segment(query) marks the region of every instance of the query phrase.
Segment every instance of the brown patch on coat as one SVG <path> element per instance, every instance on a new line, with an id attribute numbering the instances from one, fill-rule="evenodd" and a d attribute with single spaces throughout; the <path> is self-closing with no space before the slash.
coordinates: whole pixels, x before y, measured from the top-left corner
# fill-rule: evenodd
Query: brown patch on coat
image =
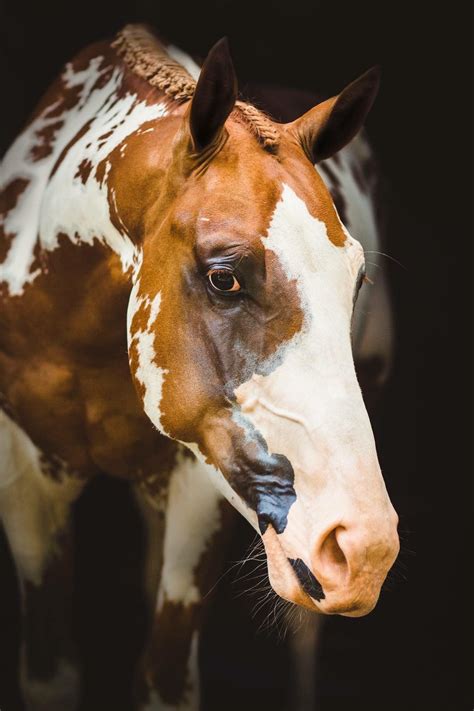
<path id="1" fill-rule="evenodd" d="M 153 502 L 160 503 L 168 491 L 168 486 L 171 475 L 176 466 L 179 446 L 176 442 L 160 435 L 155 431 L 154 443 L 157 459 L 154 463 L 152 469 L 144 469 L 142 466 L 136 467 L 130 477 L 143 493 L 147 495 Z"/>
<path id="2" fill-rule="evenodd" d="M 110 46 L 107 46 L 104 53 L 105 54 L 99 67 L 99 75 L 92 87 L 91 92 L 102 88 L 108 83 L 112 76 L 114 69 L 114 63 L 111 59 L 111 55 Z"/>
<path id="3" fill-rule="evenodd" d="M 88 132 L 90 127 L 93 122 L 93 117 L 84 124 L 81 127 L 77 132 L 68 142 L 64 147 L 61 152 L 56 161 L 52 169 L 50 174 L 50 178 L 52 178 L 67 155 L 72 146 L 78 141 Z"/>
<path id="4" fill-rule="evenodd" d="M 35 132 L 35 140 L 37 141 L 30 151 L 30 157 L 33 162 L 39 161 L 51 154 L 52 152 L 57 133 L 64 123 L 63 119 L 44 126 Z"/>
<path id="5" fill-rule="evenodd" d="M 339 179 L 330 164 L 333 159 L 331 158 L 318 164 L 318 168 L 322 173 L 322 174 L 327 176 L 330 182 L 329 189 L 337 211 L 343 223 L 347 225 L 347 210 L 345 198 L 342 191 L 342 187 Z"/>
<path id="6" fill-rule="evenodd" d="M 47 458 L 58 458 L 66 463 L 68 469 L 87 479 L 100 471 L 138 481 L 156 495 L 165 488 L 174 462 L 177 445 L 157 432 L 146 416 L 132 383 L 128 361 L 125 322 L 130 285 L 123 273 L 119 258 L 99 242 L 92 245 L 74 245 L 66 235 L 59 235 L 59 248 L 52 252 L 35 250 L 35 263 L 43 269 L 33 283 L 27 284 L 22 297 L 6 298 L 0 311 L 0 390 L 15 413 L 19 424 Z"/>
<path id="7" fill-rule="evenodd" d="M 313 217 L 325 223 L 328 238 L 335 246 L 343 247 L 346 240 L 346 235 L 342 227 L 330 193 L 325 183 L 310 161 L 306 157 L 302 148 L 296 140 L 288 133 L 288 141 L 282 142 L 280 150 L 280 157 L 283 164 L 288 169 L 288 178 L 287 183 L 305 203 L 308 210 Z"/>
<path id="8" fill-rule="evenodd" d="M 112 135 L 113 135 L 114 130 L 110 130 L 98 137 L 97 147 L 97 151 L 98 151 L 105 145 L 108 138 Z"/>
<path id="9" fill-rule="evenodd" d="M 26 125 L 28 125 L 42 114 L 46 119 L 60 118 L 65 113 L 76 106 L 84 88 L 84 82 L 79 82 L 68 86 L 66 73 L 64 68 L 56 80 L 52 83 L 38 103 Z M 92 59 L 101 58 L 98 68 L 99 76 L 92 89 L 101 88 L 110 78 L 114 64 L 112 60 L 114 55 L 108 42 L 101 41 L 90 45 L 79 52 L 67 66 L 75 73 L 79 73 L 87 69 Z"/>
<path id="10" fill-rule="evenodd" d="M 109 162 L 108 157 L 98 163 L 95 171 L 94 176 L 99 185 L 102 186 L 104 181 L 107 169 L 107 166 Z"/>
<path id="11" fill-rule="evenodd" d="M 81 82 L 71 87 L 67 86 L 65 82 L 61 76 L 47 93 L 33 114 L 32 120 L 43 113 L 45 119 L 61 118 L 65 113 L 76 106 L 84 86 Z"/>
<path id="12" fill-rule="evenodd" d="M 166 600 L 154 617 L 152 633 L 139 672 L 141 679 L 141 687 L 139 692 L 142 702 L 146 702 L 152 689 L 156 690 L 163 701 L 170 704 L 179 704 L 186 700 L 186 694 L 190 691 L 187 678 L 189 667 L 189 657 L 194 633 L 200 629 L 203 619 L 212 600 L 212 590 L 221 573 L 237 512 L 223 499 L 219 505 L 220 524 L 212 535 L 194 571 L 194 582 L 201 595 L 201 601 L 187 605 L 180 602 Z"/>
<path id="13" fill-rule="evenodd" d="M 157 690 L 164 703 L 176 705 L 184 701 L 189 690 L 187 677 L 188 671 L 188 662 L 193 634 L 199 626 L 200 610 L 200 604 L 185 605 L 181 603 L 166 601 L 163 605 L 157 617 L 150 646 L 150 656 L 147 664 L 149 688 Z"/>
<path id="14" fill-rule="evenodd" d="M 8 253 L 12 239 L 17 235 L 5 232 L 4 220 L 7 215 L 15 209 L 19 199 L 30 183 L 29 179 L 17 177 L 9 182 L 0 194 L 0 227 L 0 264 L 4 261 Z"/>
<path id="15" fill-rule="evenodd" d="M 80 178 L 82 183 L 85 184 L 89 177 L 92 170 L 93 166 L 92 162 L 88 159 L 83 159 L 80 163 L 75 174 L 74 178 Z"/>

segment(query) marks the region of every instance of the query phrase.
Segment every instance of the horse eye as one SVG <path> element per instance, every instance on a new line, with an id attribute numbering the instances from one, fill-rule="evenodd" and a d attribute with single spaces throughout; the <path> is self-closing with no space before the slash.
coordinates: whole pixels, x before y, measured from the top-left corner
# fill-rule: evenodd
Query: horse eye
<path id="1" fill-rule="evenodd" d="M 211 268 L 207 273 L 208 280 L 213 289 L 219 292 L 240 292 L 241 287 L 237 279 L 231 270 L 227 268 Z"/>

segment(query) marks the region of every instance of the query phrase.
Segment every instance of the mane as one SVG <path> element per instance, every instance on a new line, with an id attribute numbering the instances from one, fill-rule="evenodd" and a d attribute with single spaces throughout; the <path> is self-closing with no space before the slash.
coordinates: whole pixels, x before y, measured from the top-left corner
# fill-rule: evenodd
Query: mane
<path id="1" fill-rule="evenodd" d="M 196 82 L 184 67 L 167 54 L 166 48 L 155 33 L 144 25 L 136 25 L 132 24 L 124 27 L 117 35 L 111 45 L 129 68 L 134 73 L 147 81 L 151 86 L 160 90 L 167 96 L 180 103 L 190 100 L 194 94 Z M 278 147 L 278 131 L 273 121 L 257 108 L 251 104 L 238 100 L 232 113 L 232 117 L 249 128 L 265 150 L 273 152 Z"/>

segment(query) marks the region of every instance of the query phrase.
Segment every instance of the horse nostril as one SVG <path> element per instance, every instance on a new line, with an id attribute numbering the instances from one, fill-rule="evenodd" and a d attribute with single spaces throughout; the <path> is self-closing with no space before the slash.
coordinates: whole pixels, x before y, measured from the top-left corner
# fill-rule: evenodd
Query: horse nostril
<path id="1" fill-rule="evenodd" d="M 343 527 L 338 526 L 330 531 L 323 540 L 317 554 L 317 568 L 323 577 L 331 580 L 331 582 L 337 585 L 344 583 L 349 572 L 349 567 L 347 559 L 338 541 L 338 532 L 344 531 Z"/>
<path id="2" fill-rule="evenodd" d="M 288 560 L 295 573 L 302 588 L 309 596 L 318 601 L 319 601 L 325 598 L 325 594 L 321 585 L 317 579 L 301 559 L 294 559 L 288 558 Z"/>

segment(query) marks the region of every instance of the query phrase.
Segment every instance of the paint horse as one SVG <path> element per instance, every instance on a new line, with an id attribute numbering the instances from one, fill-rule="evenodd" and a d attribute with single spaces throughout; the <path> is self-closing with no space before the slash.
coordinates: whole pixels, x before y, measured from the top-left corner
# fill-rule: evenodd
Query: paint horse
<path id="1" fill-rule="evenodd" d="M 198 708 L 197 654 L 199 626 L 213 562 L 220 556 L 226 529 L 224 498 L 247 519 L 264 540 L 270 584 L 279 596 L 315 612 L 359 616 L 374 608 L 383 581 L 398 552 L 397 519 L 384 486 L 369 420 L 356 376 L 351 348 L 354 305 L 365 275 L 364 249 L 341 221 L 327 187 L 314 166 L 324 160 L 327 180 L 352 174 L 343 161 L 361 164 L 366 146 L 360 138 L 331 162 L 330 158 L 356 136 L 373 101 L 379 80 L 375 69 L 290 123 L 277 123 L 250 104 L 237 99 L 237 83 L 225 40 L 211 50 L 196 81 L 191 60 L 142 26 L 127 26 L 113 41 L 90 46 L 67 65 L 5 157 L 2 168 L 0 260 L 0 389 L 3 395 L 0 428 L 0 512 L 20 579 L 23 607 L 21 682 L 27 709 L 75 709 L 80 695 L 80 671 L 70 626 L 72 579 L 71 507 L 89 480 L 103 472 L 131 480 L 147 524 L 150 550 L 146 584 L 154 610 L 153 628 L 137 672 L 137 709 Z M 369 332 L 360 314 L 353 335 L 363 342 Z M 37 634 L 47 619 L 47 636 Z M 354 181 L 353 196 L 362 196 Z"/>

